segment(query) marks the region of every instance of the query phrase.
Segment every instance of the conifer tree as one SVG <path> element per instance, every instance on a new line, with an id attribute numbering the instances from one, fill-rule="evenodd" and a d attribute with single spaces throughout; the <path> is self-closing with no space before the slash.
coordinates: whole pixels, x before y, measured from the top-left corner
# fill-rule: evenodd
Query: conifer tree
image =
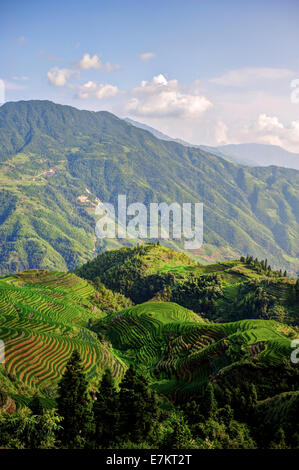
<path id="1" fill-rule="evenodd" d="M 96 428 L 95 437 L 96 443 L 102 447 L 106 448 L 111 443 L 116 441 L 119 433 L 118 427 L 119 423 L 119 404 L 118 395 L 110 369 L 106 369 L 103 375 L 93 406 Z"/>
<path id="2" fill-rule="evenodd" d="M 215 400 L 214 389 L 213 385 L 210 381 L 207 386 L 204 395 L 202 399 L 201 405 L 202 413 L 205 418 L 211 418 L 215 417 L 218 408 L 216 398 Z"/>
<path id="3" fill-rule="evenodd" d="M 158 403 L 155 393 L 148 388 L 148 384 L 146 380 L 143 376 L 137 374 L 133 366 L 130 366 L 126 373 L 124 378 L 121 383 L 120 388 L 119 401 L 120 399 L 120 431 L 123 439 L 129 440 L 133 442 L 141 442 L 145 440 L 157 421 L 158 413 Z"/>
<path id="4" fill-rule="evenodd" d="M 67 364 L 66 369 L 59 384 L 58 398 L 57 401 L 59 415 L 63 417 L 62 426 L 62 430 L 60 434 L 60 438 L 61 442 L 64 447 L 75 448 L 85 447 L 89 445 L 94 432 L 94 423 L 91 399 L 88 392 L 88 384 L 80 362 L 80 354 L 75 350 L 72 354 Z"/>

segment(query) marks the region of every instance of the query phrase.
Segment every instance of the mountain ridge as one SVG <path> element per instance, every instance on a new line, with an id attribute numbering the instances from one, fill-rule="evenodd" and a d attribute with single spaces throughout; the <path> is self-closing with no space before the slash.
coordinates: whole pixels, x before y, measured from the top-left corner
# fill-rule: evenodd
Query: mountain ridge
<path id="1" fill-rule="evenodd" d="M 209 146 L 189 143 L 181 139 L 176 138 L 172 138 L 152 127 L 126 117 L 124 120 L 133 125 L 144 130 L 147 130 L 157 137 L 163 140 L 176 142 L 188 147 L 198 148 L 210 152 L 215 155 L 241 165 L 250 166 L 275 166 L 299 170 L 299 154 L 292 152 L 290 152 L 280 146 L 267 144 L 255 143 L 229 144 L 217 146 Z"/>

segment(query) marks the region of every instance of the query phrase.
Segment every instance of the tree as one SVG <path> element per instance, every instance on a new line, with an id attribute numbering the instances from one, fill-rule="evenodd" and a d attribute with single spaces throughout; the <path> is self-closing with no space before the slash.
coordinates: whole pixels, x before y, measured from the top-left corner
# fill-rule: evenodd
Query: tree
<path id="1" fill-rule="evenodd" d="M 221 421 L 226 425 L 224 426 L 229 427 L 232 420 L 233 420 L 234 416 L 234 412 L 230 405 L 226 404 L 220 411 L 220 421 Z"/>
<path id="2" fill-rule="evenodd" d="M 113 442 L 115 442 L 119 433 L 118 427 L 119 423 L 119 404 L 118 395 L 110 369 L 106 369 L 103 375 L 94 403 L 93 407 L 96 427 L 95 436 L 96 443 L 102 447 L 106 448 Z"/>
<path id="3" fill-rule="evenodd" d="M 193 447 L 194 440 L 190 429 L 182 414 L 178 413 L 172 413 L 169 419 L 169 427 L 165 436 L 162 442 L 161 449 L 189 449 Z"/>
<path id="4" fill-rule="evenodd" d="M 204 394 L 202 399 L 201 406 L 202 413 L 205 418 L 212 418 L 216 415 L 218 406 L 217 407 L 217 402 L 215 398 L 213 385 L 210 381 L 207 386 Z"/>
<path id="5" fill-rule="evenodd" d="M 67 364 L 66 369 L 59 384 L 58 397 L 57 402 L 59 415 L 63 417 L 62 427 L 60 438 L 63 446 L 71 448 L 87 447 L 92 437 L 94 432 L 94 422 L 91 399 L 88 392 L 88 383 L 83 372 L 83 368 L 80 363 L 80 356 L 78 352 L 74 350 Z"/>
<path id="6" fill-rule="evenodd" d="M 44 410 L 43 409 L 40 398 L 37 394 L 35 394 L 32 399 L 29 403 L 29 407 L 31 410 L 33 415 L 42 415 Z"/>
<path id="7" fill-rule="evenodd" d="M 126 373 L 124 378 L 121 383 L 119 396 L 120 414 L 120 432 L 122 437 L 133 442 L 141 442 L 145 440 L 157 422 L 158 414 L 158 402 L 155 393 L 148 388 L 148 384 L 146 380 L 143 376 L 137 374 L 133 366 L 130 366 Z"/>
<path id="8" fill-rule="evenodd" d="M 0 446 L 2 447 L 13 449 L 35 449 L 39 448 L 44 449 L 49 449 L 56 448 L 56 442 L 57 434 L 61 427 L 60 425 L 61 419 L 54 410 L 46 411 L 41 415 L 33 415 L 30 409 L 25 407 L 18 411 L 19 412 L 9 414 L 6 411 L 0 414 Z"/>

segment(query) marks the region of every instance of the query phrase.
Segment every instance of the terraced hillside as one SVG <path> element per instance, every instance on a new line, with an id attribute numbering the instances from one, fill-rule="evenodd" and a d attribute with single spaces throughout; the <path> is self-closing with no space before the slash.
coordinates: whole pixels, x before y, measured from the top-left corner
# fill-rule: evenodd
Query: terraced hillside
<path id="1" fill-rule="evenodd" d="M 93 281 L 97 278 L 108 288 L 121 293 L 130 298 L 135 304 L 151 300 L 172 301 L 192 310 L 213 321 L 228 321 L 252 318 L 271 319 L 294 325 L 299 325 L 299 301 L 298 282 L 288 277 L 281 272 L 272 271 L 268 266 L 255 261 L 235 260 L 209 265 L 199 265 L 183 254 L 174 251 L 158 244 L 149 244 L 140 246 L 109 251 L 101 254 L 75 271 L 80 277 Z"/>
<path id="2" fill-rule="evenodd" d="M 148 302 L 108 316 L 96 323 L 92 328 L 102 337 L 106 338 L 118 356 L 142 370 L 149 378 L 154 388 L 159 392 L 173 399 L 178 396 L 198 395 L 210 380 L 221 386 L 221 382 L 236 371 L 240 380 L 248 367 L 259 370 L 255 379 L 259 388 L 266 382 L 276 389 L 269 372 L 289 360 L 291 352 L 291 338 L 296 337 L 296 333 L 291 327 L 269 320 L 250 320 L 221 324 L 206 322 L 192 312 L 171 302 Z"/>
<path id="3" fill-rule="evenodd" d="M 205 266 L 197 264 L 185 255 L 155 244 L 105 252 L 76 271 L 82 278 L 73 273 L 63 273 L 46 270 L 33 270 L 0 279 L 0 338 L 5 342 L 5 363 L 0 365 L 0 391 L 22 403 L 36 391 L 53 406 L 56 387 L 72 351 L 78 349 L 91 386 L 97 382 L 105 368 L 110 367 L 115 378 L 120 379 L 128 366 L 132 363 L 149 378 L 152 388 L 171 398 L 200 394 L 210 380 L 224 387 L 236 386 L 243 376 L 257 384 L 261 397 L 292 390 L 296 376 L 290 364 L 290 339 L 298 337 L 298 299 L 295 281 L 264 267 L 263 263 L 237 260 Z"/>
<path id="4" fill-rule="evenodd" d="M 22 389 L 32 394 L 32 390 L 37 388 L 46 396 L 51 396 L 73 350 L 77 349 L 81 356 L 83 365 L 88 377 L 92 381 L 107 366 L 111 368 L 115 376 L 122 375 L 125 365 L 115 357 L 104 344 L 99 342 L 96 335 L 88 329 L 88 324 L 104 315 L 95 303 L 95 289 L 87 282 L 71 274 L 35 270 L 0 279 L 0 338 L 5 342 L 5 363 L 0 366 L 0 381 L 10 388 L 14 384 L 21 384 Z M 10 385 L 6 379 L 10 378 Z"/>

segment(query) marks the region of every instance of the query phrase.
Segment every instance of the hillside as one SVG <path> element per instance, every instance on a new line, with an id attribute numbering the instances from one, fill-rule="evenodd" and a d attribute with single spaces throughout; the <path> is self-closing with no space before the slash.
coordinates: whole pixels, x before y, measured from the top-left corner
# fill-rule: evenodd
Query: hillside
<path id="1" fill-rule="evenodd" d="M 227 321 L 253 318 L 274 319 L 294 325 L 299 325 L 299 305 L 298 284 L 292 279 L 285 277 L 282 272 L 276 272 L 262 263 L 253 261 L 240 260 L 228 261 L 211 265 L 199 265 L 183 254 L 175 252 L 158 244 L 150 244 L 142 246 L 105 252 L 76 270 L 76 274 L 93 282 L 97 278 L 108 288 L 118 292 L 130 298 L 135 304 L 151 300 L 173 301 L 202 315 L 210 320 L 217 321 Z"/>
<path id="2" fill-rule="evenodd" d="M 298 336 L 299 301 L 296 282 L 270 269 L 261 268 L 265 264 L 249 261 L 229 261 L 212 265 L 198 265 L 185 255 L 153 243 L 136 247 L 108 251 L 82 266 L 76 273 L 89 279 L 85 280 L 72 273 L 64 273 L 45 270 L 32 270 L 0 279 L 0 338 L 5 342 L 5 364 L 0 364 L 0 390 L 18 403 L 25 403 L 37 390 L 47 407 L 55 400 L 57 384 L 73 349 L 79 350 L 90 385 L 96 383 L 106 367 L 110 368 L 115 378 L 119 381 L 129 365 L 133 364 L 147 376 L 153 388 L 170 397 L 200 393 L 211 378 L 222 388 L 244 373 L 250 381 L 256 369 L 267 371 L 266 375 L 255 381 L 263 398 L 273 395 L 268 390 L 278 393 L 292 390 L 293 371 L 289 359 L 291 351 L 290 341 Z M 278 370 L 285 378 L 284 386 L 277 385 L 274 378 Z"/>
<path id="3" fill-rule="evenodd" d="M 71 274 L 34 270 L 0 279 L 1 312 L 0 319 L 0 335 L 5 344 L 5 363 L 0 365 L 0 392 L 4 393 L 19 405 L 26 403 L 37 392 L 41 397 L 45 406 L 50 407 L 55 403 L 58 382 L 65 368 L 66 363 L 74 349 L 79 351 L 90 385 L 96 384 L 106 366 L 110 368 L 115 378 L 119 381 L 129 365 L 134 364 L 148 379 L 154 389 L 174 400 L 178 397 L 200 394 L 210 379 L 220 387 L 233 387 L 235 380 L 254 380 L 261 398 L 291 390 L 297 379 L 295 368 L 289 364 L 290 342 L 298 333 L 290 326 L 270 320 L 245 320 L 221 324 L 209 322 L 190 310 L 172 302 L 147 302 L 105 315 L 97 301 L 97 293 L 93 285 Z M 285 380 L 277 382 L 277 373 Z M 257 370 L 262 372 L 256 375 Z"/>
<path id="4" fill-rule="evenodd" d="M 35 390 L 39 390 L 46 403 L 55 396 L 57 383 L 73 350 L 79 350 L 84 368 L 90 381 L 97 379 L 99 373 L 106 367 L 110 367 L 116 377 L 121 376 L 126 366 L 112 354 L 105 344 L 98 341 L 96 335 L 89 330 L 89 323 L 104 315 L 97 302 L 95 289 L 85 281 L 71 274 L 33 270 L 16 275 L 0 279 L 0 337 L 5 344 L 5 365 L 0 364 L 0 389 L 9 393 L 11 397 L 22 403 L 28 396 L 32 396 Z"/>
<path id="5" fill-rule="evenodd" d="M 92 328 L 109 341 L 118 356 L 140 368 L 144 374 L 149 374 L 154 387 L 159 392 L 173 399 L 180 395 L 186 396 L 200 394 L 210 380 L 222 387 L 222 383 L 230 380 L 231 375 L 239 375 L 239 381 L 253 375 L 255 370 L 268 371 L 262 378 L 256 377 L 255 383 L 262 396 L 264 386 L 272 386 L 274 390 L 280 389 L 280 384 L 276 383 L 275 368 L 281 366 L 290 353 L 290 338 L 295 336 L 295 331 L 274 321 L 251 320 L 222 324 L 205 323 L 198 317 L 175 304 L 149 302 L 106 317 Z M 283 371 L 287 381 L 289 372 Z"/>
<path id="6" fill-rule="evenodd" d="M 128 202 L 204 202 L 204 246 L 191 256 L 209 255 L 206 260 L 232 259 L 241 254 L 267 259 L 272 266 L 298 272 L 298 232 L 299 172 L 281 168 L 243 168 L 200 149 L 184 147 L 178 143 L 159 140 L 150 133 L 131 125 L 109 113 L 83 111 L 45 101 L 24 101 L 15 103 L 7 103 L 0 108 L 0 163 L 1 167 L 0 252 L 0 273 L 7 274 L 33 268 L 46 268 L 63 271 L 74 268 L 91 258 L 106 246 L 95 240 L 94 232 L 95 220 L 94 212 L 97 198 L 103 201 L 115 203 L 119 194 L 126 194 Z"/>

